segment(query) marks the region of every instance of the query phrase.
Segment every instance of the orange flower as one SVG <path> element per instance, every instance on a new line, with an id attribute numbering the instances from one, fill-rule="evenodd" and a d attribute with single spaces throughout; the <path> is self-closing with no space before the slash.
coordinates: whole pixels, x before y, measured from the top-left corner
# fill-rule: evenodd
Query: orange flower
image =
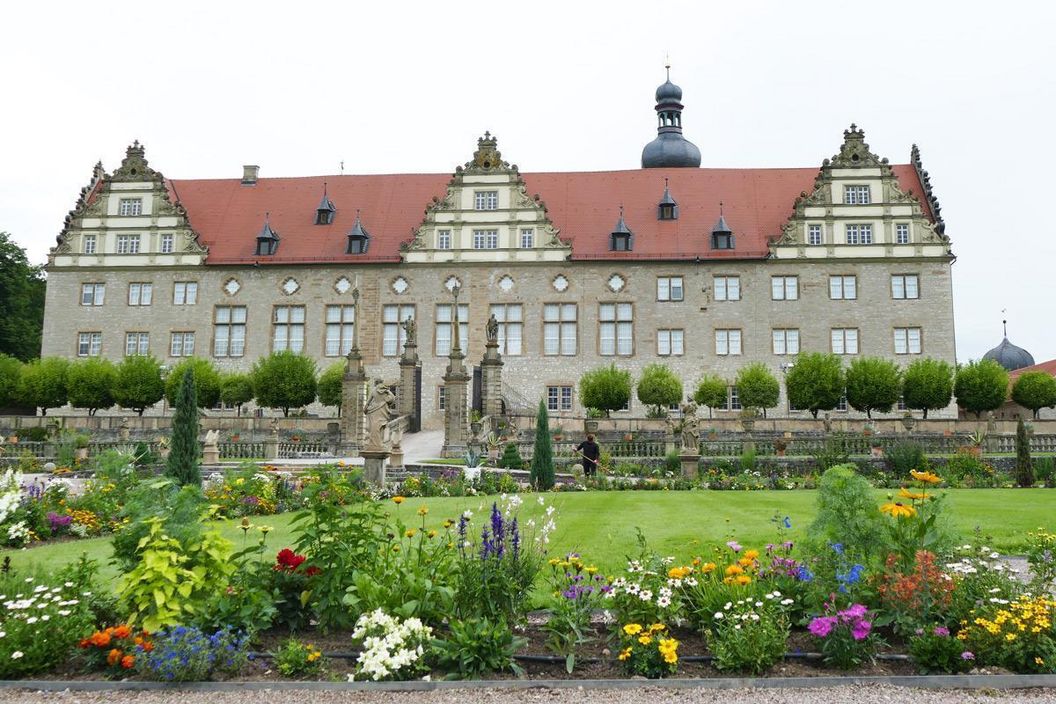
<path id="1" fill-rule="evenodd" d="M 738 575 L 735 579 L 736 583 L 741 586 L 746 586 L 752 582 L 752 578 L 747 575 Z"/>
<path id="2" fill-rule="evenodd" d="M 142 645 L 144 652 L 151 652 L 153 649 L 153 643 L 149 641 L 145 641 Z"/>
<path id="3" fill-rule="evenodd" d="M 120 662 L 121 667 L 125 669 L 131 669 L 134 665 L 135 661 L 135 657 L 131 655 L 125 655 Z"/>
<path id="4" fill-rule="evenodd" d="M 396 504 L 398 505 L 404 502 L 404 497 L 402 496 L 397 495 L 397 496 L 392 497 L 392 501 Z"/>
<path id="5" fill-rule="evenodd" d="M 89 639 L 90 643 L 95 646 L 100 648 L 108 646 L 111 640 L 110 634 L 104 631 L 95 631 Z"/>
<path id="6" fill-rule="evenodd" d="M 700 570 L 702 574 L 707 574 L 713 572 L 717 567 L 716 563 L 708 562 L 701 565 Z"/>
<path id="7" fill-rule="evenodd" d="M 107 657 L 107 665 L 112 666 L 119 662 L 123 655 L 122 651 L 115 648 L 110 650 Z"/>
<path id="8" fill-rule="evenodd" d="M 898 494 L 899 497 L 908 499 L 913 500 L 922 500 L 927 498 L 927 495 L 925 493 L 915 492 L 910 491 L 903 487 L 900 490 Z"/>
<path id="9" fill-rule="evenodd" d="M 880 512 L 888 514 L 897 519 L 902 517 L 909 518 L 916 515 L 916 509 L 911 506 L 908 506 L 900 502 L 883 504 L 880 508 Z"/>
<path id="10" fill-rule="evenodd" d="M 725 574 L 730 577 L 742 574 L 744 570 L 738 565 L 729 565 L 725 570 Z"/>
<path id="11" fill-rule="evenodd" d="M 117 638 L 128 638 L 131 634 L 131 629 L 126 625 L 123 624 L 116 627 L 113 631 L 112 635 Z"/>
<path id="12" fill-rule="evenodd" d="M 926 471 L 911 470 L 910 473 L 913 478 L 924 483 L 936 484 L 942 481 L 940 477 L 932 472 Z"/>
<path id="13" fill-rule="evenodd" d="M 758 550 L 752 549 L 748 549 L 750 550 L 745 551 L 743 559 L 754 561 L 758 558 L 760 554 Z"/>

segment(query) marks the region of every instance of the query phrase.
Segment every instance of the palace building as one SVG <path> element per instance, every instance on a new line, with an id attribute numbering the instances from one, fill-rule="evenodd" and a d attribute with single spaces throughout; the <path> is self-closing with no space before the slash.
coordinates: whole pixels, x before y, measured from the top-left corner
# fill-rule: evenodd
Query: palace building
<path id="1" fill-rule="evenodd" d="M 355 330 L 368 375 L 395 380 L 405 318 L 415 319 L 421 363 L 423 425 L 442 426 L 443 380 L 452 341 L 454 286 L 460 286 L 458 321 L 467 365 L 478 364 L 484 352 L 486 320 L 496 316 L 503 362 L 503 399 L 510 408 L 533 408 L 543 397 L 554 414 L 583 414 L 576 385 L 583 372 L 612 363 L 638 374 L 646 364 L 664 362 L 682 377 L 688 391 L 705 371 L 732 379 L 742 365 L 762 360 L 780 377 L 799 351 L 830 351 L 843 356 L 884 356 L 905 364 L 924 355 L 955 362 L 950 242 L 916 146 L 908 163 L 892 164 L 872 153 L 856 125 L 845 131 L 837 153 L 814 168 L 701 169 L 701 152 L 682 134 L 682 91 L 668 80 L 656 91 L 657 135 L 642 151 L 640 170 L 526 173 L 505 160 L 493 135 L 480 137 L 470 160 L 451 174 L 336 175 L 300 178 L 263 177 L 256 166 L 244 166 L 242 178 L 213 180 L 167 179 L 147 162 L 144 146 L 135 142 L 112 174 L 97 165 L 50 254 L 42 355 L 76 357 L 152 354 L 170 366 L 191 355 L 210 358 L 221 370 L 248 370 L 259 356 L 286 348 L 312 356 L 322 369 L 348 354 Z M 739 410 L 735 389 L 731 388 L 725 410 Z M 956 417 L 954 406 L 934 417 Z M 791 412 L 783 396 L 778 414 Z"/>

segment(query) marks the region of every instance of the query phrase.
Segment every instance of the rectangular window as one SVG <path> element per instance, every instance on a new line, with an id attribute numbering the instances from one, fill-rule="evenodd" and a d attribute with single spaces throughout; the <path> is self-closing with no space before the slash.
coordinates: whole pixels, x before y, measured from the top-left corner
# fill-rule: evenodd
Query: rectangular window
<path id="1" fill-rule="evenodd" d="M 844 188 L 844 204 L 868 204 L 871 202 L 869 185 L 846 185 Z"/>
<path id="2" fill-rule="evenodd" d="M 544 355 L 551 355 L 574 356 L 577 350 L 577 337 L 578 331 L 577 316 L 578 310 L 576 304 L 569 304 L 544 304 Z"/>
<path id="3" fill-rule="evenodd" d="M 277 352 L 289 350 L 295 353 L 303 353 L 305 326 L 305 306 L 275 306 L 273 310 L 273 341 L 272 348 L 273 352 Z"/>
<path id="4" fill-rule="evenodd" d="M 495 316 L 498 326 L 498 335 L 499 351 L 501 355 L 518 356 L 522 355 L 522 341 L 523 325 L 522 306 L 518 304 L 492 304 L 490 308 L 490 314 Z"/>
<path id="5" fill-rule="evenodd" d="M 172 253 L 174 249 L 174 235 L 171 233 L 166 233 L 161 235 L 160 246 L 160 253 Z"/>
<path id="6" fill-rule="evenodd" d="M 629 356 L 633 354 L 633 308 L 631 303 L 604 303 L 600 305 L 599 318 L 599 354 L 607 356 L 615 355 L 624 356 Z"/>
<path id="7" fill-rule="evenodd" d="M 77 353 L 79 357 L 99 356 L 101 349 L 101 332 L 82 332 L 78 334 L 78 346 Z"/>
<path id="8" fill-rule="evenodd" d="M 325 356 L 343 356 L 348 354 L 351 349 L 355 319 L 355 307 L 350 305 L 331 305 L 326 307 L 325 314 Z"/>
<path id="9" fill-rule="evenodd" d="M 716 301 L 734 301 L 741 299 L 740 293 L 739 276 L 716 276 L 714 279 L 714 297 Z"/>
<path id="10" fill-rule="evenodd" d="M 473 230 L 473 249 L 498 249 L 498 234 L 497 230 Z"/>
<path id="11" fill-rule="evenodd" d="M 904 396 L 900 396 L 896 406 L 896 410 L 902 412 L 909 410 L 905 402 Z"/>
<path id="12" fill-rule="evenodd" d="M 737 386 L 728 386 L 728 392 L 726 406 L 725 410 L 732 411 L 738 411 L 742 410 L 742 406 L 739 397 Z"/>
<path id="13" fill-rule="evenodd" d="M 105 283 L 86 283 L 82 284 L 81 303 L 82 306 L 100 306 L 104 304 L 105 294 Z"/>
<path id="14" fill-rule="evenodd" d="M 831 330 L 831 348 L 833 353 L 839 355 L 856 355 L 859 351 L 858 329 L 845 328 L 835 328 Z"/>
<path id="15" fill-rule="evenodd" d="M 243 357 L 245 349 L 246 329 L 246 306 L 216 306 L 214 316 L 214 347 L 213 354 L 217 357 Z"/>
<path id="16" fill-rule="evenodd" d="M 830 299 L 837 300 L 853 300 L 857 298 L 856 280 L 856 276 L 829 276 L 830 295 Z"/>
<path id="17" fill-rule="evenodd" d="M 896 354 L 921 354 L 921 328 L 917 327 L 911 328 L 895 328 L 894 333 L 894 346 Z"/>
<path id="18" fill-rule="evenodd" d="M 475 210 L 494 210 L 498 209 L 498 191 L 475 191 Z"/>
<path id="19" fill-rule="evenodd" d="M 684 298 L 684 292 L 683 277 L 679 276 L 674 276 L 670 277 L 657 277 L 657 301 L 682 301 Z"/>
<path id="20" fill-rule="evenodd" d="M 774 276 L 772 279 L 772 300 L 798 300 L 798 276 Z"/>
<path id="21" fill-rule="evenodd" d="M 773 354 L 778 355 L 795 355 L 799 354 L 800 348 L 799 333 L 799 329 L 772 329 Z"/>
<path id="22" fill-rule="evenodd" d="M 138 216 L 142 214 L 142 199 L 138 198 L 121 198 L 119 202 L 119 215 L 124 216 Z"/>
<path id="23" fill-rule="evenodd" d="M 172 332 L 170 338 L 170 356 L 176 357 L 193 356 L 195 347 L 195 332 Z"/>
<path id="24" fill-rule="evenodd" d="M 841 412 L 847 412 L 849 407 L 846 396 L 842 396 L 837 403 L 835 410 Z"/>
<path id="25" fill-rule="evenodd" d="M 742 331 L 738 329 L 715 330 L 715 347 L 716 355 L 724 356 L 729 355 L 742 355 Z"/>
<path id="26" fill-rule="evenodd" d="M 534 229 L 528 228 L 520 229 L 520 247 L 526 249 L 530 249 L 534 247 Z"/>
<path id="27" fill-rule="evenodd" d="M 453 306 L 449 304 L 436 305 L 435 342 L 434 347 L 436 356 L 448 356 L 452 349 Z M 468 345 L 468 304 L 459 304 L 458 308 L 459 328 L 459 345 L 463 353 Z"/>
<path id="28" fill-rule="evenodd" d="M 451 230 L 437 230 L 437 249 L 444 250 L 450 250 L 452 246 L 451 235 Z"/>
<path id="29" fill-rule="evenodd" d="M 872 226 L 869 224 L 848 224 L 845 226 L 846 238 L 846 243 L 850 245 L 865 245 L 872 244 Z"/>
<path id="30" fill-rule="evenodd" d="M 152 302 L 152 283 L 129 283 L 128 305 L 133 306 L 149 306 Z"/>
<path id="31" fill-rule="evenodd" d="M 83 240 L 83 254 L 95 254 L 96 250 L 96 235 L 84 235 Z"/>
<path id="32" fill-rule="evenodd" d="M 439 385 L 437 389 L 437 409 L 442 412 L 446 410 L 446 389 L 443 385 Z"/>
<path id="33" fill-rule="evenodd" d="M 126 341 L 125 356 L 141 355 L 145 355 L 149 353 L 149 334 L 145 332 L 126 332 Z"/>
<path id="34" fill-rule="evenodd" d="M 383 356 L 398 356 L 406 340 L 406 333 L 401 324 L 409 318 L 415 320 L 415 305 L 384 305 L 382 313 L 383 334 L 382 351 Z"/>
<path id="35" fill-rule="evenodd" d="M 813 246 L 822 245 L 822 226 L 819 224 L 809 224 L 807 231 L 807 244 Z"/>
<path id="36" fill-rule="evenodd" d="M 174 288 L 173 305 L 196 305 L 197 293 L 198 286 L 197 282 L 174 282 Z"/>
<path id="37" fill-rule="evenodd" d="M 910 240 L 910 226 L 906 223 L 899 223 L 895 225 L 896 231 L 896 244 L 908 244 Z"/>
<path id="38" fill-rule="evenodd" d="M 572 411 L 572 402 L 573 386 L 547 386 L 547 405 L 548 411 Z"/>
<path id="39" fill-rule="evenodd" d="M 909 275 L 891 275 L 891 286 L 892 298 L 897 299 L 919 299 L 919 282 L 918 275 L 913 274 Z"/>
<path id="40" fill-rule="evenodd" d="M 657 330 L 657 352 L 659 356 L 680 356 L 684 354 L 684 330 L 681 329 Z"/>
<path id="41" fill-rule="evenodd" d="M 116 252 L 119 254 L 138 254 L 140 245 L 140 235 L 118 235 L 117 240 L 117 247 Z"/>

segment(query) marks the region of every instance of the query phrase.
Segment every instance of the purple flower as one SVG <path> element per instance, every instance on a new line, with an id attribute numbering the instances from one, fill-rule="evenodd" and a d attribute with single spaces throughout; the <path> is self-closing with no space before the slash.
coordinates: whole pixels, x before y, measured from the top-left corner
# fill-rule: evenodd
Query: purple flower
<path id="1" fill-rule="evenodd" d="M 835 617 L 827 616 L 825 617 L 816 617 L 809 623 L 808 630 L 815 636 L 821 638 L 826 637 L 831 631 L 835 625 L 836 621 Z"/>
<path id="2" fill-rule="evenodd" d="M 960 656 L 962 660 L 969 661 L 973 661 L 975 658 L 975 654 L 970 651 L 964 651 Z"/>
<path id="3" fill-rule="evenodd" d="M 736 540 L 730 540 L 726 544 L 733 552 L 738 553 L 741 551 L 742 547 Z"/>
<path id="4" fill-rule="evenodd" d="M 259 498 L 253 495 L 248 495 L 242 498 L 241 502 L 246 505 L 255 506 L 259 505 L 260 501 Z"/>
<path id="5" fill-rule="evenodd" d="M 856 603 L 847 609 L 837 613 L 841 618 L 846 620 L 855 619 L 861 619 L 867 613 L 867 609 L 864 604 Z"/>
<path id="6" fill-rule="evenodd" d="M 949 629 L 943 626 L 938 626 L 933 629 L 933 635 L 940 637 L 949 637 L 950 633 Z"/>
<path id="7" fill-rule="evenodd" d="M 865 639 L 870 634 L 871 628 L 871 622 L 862 619 L 853 624 L 852 631 L 852 637 L 858 641 Z"/>
<path id="8" fill-rule="evenodd" d="M 53 531 L 69 526 L 72 521 L 72 516 L 66 515 L 61 515 L 54 512 L 48 512 L 47 519 Z"/>
<path id="9" fill-rule="evenodd" d="M 782 546 L 786 551 L 791 552 L 792 549 L 794 544 L 793 541 L 785 541 L 782 545 Z"/>

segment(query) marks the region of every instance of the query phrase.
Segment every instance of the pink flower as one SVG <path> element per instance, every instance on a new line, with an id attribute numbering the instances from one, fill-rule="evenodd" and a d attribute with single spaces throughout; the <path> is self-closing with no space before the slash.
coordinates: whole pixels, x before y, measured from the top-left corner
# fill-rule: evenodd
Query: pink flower
<path id="1" fill-rule="evenodd" d="M 825 617 L 815 617 L 809 624 L 808 629 L 813 635 L 819 638 L 823 638 L 827 636 L 835 625 L 836 621 L 835 617 L 827 616 Z"/>
<path id="2" fill-rule="evenodd" d="M 729 548 L 736 553 L 740 552 L 742 546 L 734 540 L 730 540 L 726 544 Z"/>
<path id="3" fill-rule="evenodd" d="M 852 637 L 858 641 L 862 640 L 869 636 L 871 629 L 871 622 L 864 620 L 859 620 L 852 626 Z"/>
<path id="4" fill-rule="evenodd" d="M 949 637 L 950 633 L 949 629 L 943 626 L 936 626 L 933 630 L 933 635 L 940 637 Z"/>
<path id="5" fill-rule="evenodd" d="M 862 604 L 856 603 L 847 609 L 839 612 L 838 615 L 845 620 L 859 619 L 866 615 L 868 609 Z"/>
<path id="6" fill-rule="evenodd" d="M 975 659 L 975 654 L 970 651 L 964 651 L 961 655 L 961 660 L 971 661 Z"/>

